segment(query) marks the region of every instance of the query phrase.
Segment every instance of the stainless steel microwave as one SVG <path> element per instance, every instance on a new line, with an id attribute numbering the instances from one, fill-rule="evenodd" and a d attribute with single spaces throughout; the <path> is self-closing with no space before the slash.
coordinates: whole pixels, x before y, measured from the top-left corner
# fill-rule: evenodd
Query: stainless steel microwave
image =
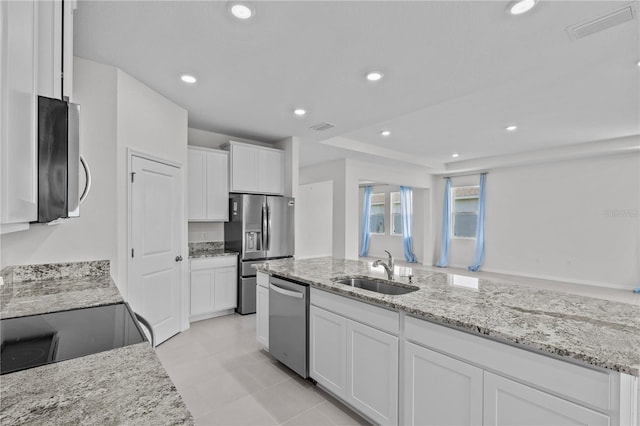
<path id="1" fill-rule="evenodd" d="M 38 218 L 36 222 L 41 223 L 48 223 L 58 219 L 79 216 L 80 193 L 79 176 L 80 159 L 79 150 L 79 105 L 56 99 L 38 96 Z"/>

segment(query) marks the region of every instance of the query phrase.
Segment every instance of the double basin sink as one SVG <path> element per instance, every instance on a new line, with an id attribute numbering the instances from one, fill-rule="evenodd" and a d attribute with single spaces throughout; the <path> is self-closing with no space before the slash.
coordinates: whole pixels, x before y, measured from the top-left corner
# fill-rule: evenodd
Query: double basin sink
<path id="1" fill-rule="evenodd" d="M 418 290 L 419 287 L 396 283 L 375 278 L 360 276 L 353 276 L 351 277 L 347 277 L 335 279 L 334 282 L 344 285 L 362 289 L 386 295 L 403 295 Z"/>

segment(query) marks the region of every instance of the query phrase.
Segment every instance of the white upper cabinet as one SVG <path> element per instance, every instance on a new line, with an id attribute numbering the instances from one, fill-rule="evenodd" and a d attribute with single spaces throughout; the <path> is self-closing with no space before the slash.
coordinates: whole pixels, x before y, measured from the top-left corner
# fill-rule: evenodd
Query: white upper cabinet
<path id="1" fill-rule="evenodd" d="M 0 90 L 2 179 L 1 221 L 3 233 L 28 228 L 28 222 L 37 220 L 37 134 L 36 130 L 37 120 L 37 82 L 38 12 L 37 3 L 32 1 L 2 2 L 0 4 L 1 26 L 0 41 L 1 55 Z"/>
<path id="2" fill-rule="evenodd" d="M 54 0 L 50 1 L 22 1 L 0 2 L 0 130 L 0 138 L 2 165 L 1 212 L 1 233 L 27 229 L 30 222 L 37 220 L 37 95 L 61 99 L 64 95 L 71 99 L 73 48 L 73 11 L 75 2 Z"/>
<path id="3" fill-rule="evenodd" d="M 272 194 L 284 194 L 284 151 L 268 149 L 258 149 L 257 154 L 258 159 L 257 172 L 258 179 L 257 184 L 258 188 L 258 192 Z"/>
<path id="4" fill-rule="evenodd" d="M 188 147 L 188 221 L 228 221 L 228 152 L 198 147 Z"/>
<path id="5" fill-rule="evenodd" d="M 284 195 L 284 151 L 276 149 L 232 141 L 227 145 L 230 152 L 230 192 L 251 193 Z"/>

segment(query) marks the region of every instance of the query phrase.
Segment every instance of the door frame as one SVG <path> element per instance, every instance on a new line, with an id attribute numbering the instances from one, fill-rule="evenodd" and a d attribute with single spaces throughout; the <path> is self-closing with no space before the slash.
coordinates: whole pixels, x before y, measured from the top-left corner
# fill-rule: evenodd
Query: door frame
<path id="1" fill-rule="evenodd" d="M 127 261 L 127 269 L 126 273 L 127 279 L 127 291 L 126 300 L 129 300 L 130 287 L 132 280 L 132 259 L 130 254 L 133 247 L 132 236 L 132 185 L 131 178 L 133 157 L 137 157 L 145 160 L 152 161 L 176 168 L 181 177 L 182 183 L 182 201 L 183 206 L 180 212 L 178 220 L 181 224 L 178 238 L 180 247 L 180 253 L 184 259 L 180 266 L 180 298 L 179 302 L 180 310 L 180 331 L 184 331 L 189 328 L 189 321 L 188 317 L 189 309 L 189 286 L 184 284 L 188 282 L 188 270 L 187 266 L 189 262 L 188 249 L 185 251 L 186 221 L 186 186 L 184 168 L 182 164 L 162 158 L 152 154 L 129 147 L 127 147 L 127 167 L 126 171 L 127 193 L 127 221 L 126 225 L 127 233 L 127 246 L 125 254 Z"/>

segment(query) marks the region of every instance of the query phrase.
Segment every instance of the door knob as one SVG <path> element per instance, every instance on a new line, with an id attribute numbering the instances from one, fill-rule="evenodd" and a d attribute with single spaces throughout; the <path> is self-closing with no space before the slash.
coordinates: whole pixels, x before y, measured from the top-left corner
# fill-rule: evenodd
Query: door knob
<path id="1" fill-rule="evenodd" d="M 175 257 L 175 261 L 177 262 L 181 262 L 183 259 L 184 258 L 180 255 L 179 255 Z"/>

